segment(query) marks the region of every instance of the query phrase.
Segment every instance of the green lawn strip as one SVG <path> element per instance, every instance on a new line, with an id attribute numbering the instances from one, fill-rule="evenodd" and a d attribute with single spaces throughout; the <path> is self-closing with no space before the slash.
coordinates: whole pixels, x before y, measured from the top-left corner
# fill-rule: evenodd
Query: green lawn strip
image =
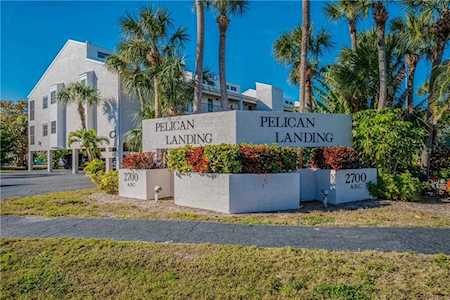
<path id="1" fill-rule="evenodd" d="M 30 298 L 108 298 L 132 299 L 137 298 L 183 298 L 187 299 L 222 298 L 291 298 L 314 299 L 371 299 L 375 298 L 394 299 L 448 299 L 450 295 L 450 257 L 442 254 L 432 256 L 407 253 L 358 252 L 341 252 L 287 248 L 267 248 L 215 245 L 188 245 L 77 239 L 1 239 L 1 293 L 3 299 Z"/>
<path id="2" fill-rule="evenodd" d="M 395 205 L 361 209 L 347 210 L 324 211 L 318 209 L 305 212 L 229 215 L 210 213 L 199 213 L 188 209 L 176 211 L 162 208 L 154 210 L 144 208 L 137 205 L 132 201 L 126 202 L 120 202 L 96 201 L 89 198 L 92 193 L 97 191 L 93 189 L 59 192 L 4 200 L 1 204 L 1 215 L 31 215 L 49 217 L 63 217 L 61 216 L 99 218 L 108 217 L 130 219 L 151 219 L 205 221 L 231 223 L 255 224 L 290 225 L 297 226 L 377 226 L 418 227 L 450 227 L 450 216 L 436 212 L 428 212 L 417 209 L 409 209 Z"/>

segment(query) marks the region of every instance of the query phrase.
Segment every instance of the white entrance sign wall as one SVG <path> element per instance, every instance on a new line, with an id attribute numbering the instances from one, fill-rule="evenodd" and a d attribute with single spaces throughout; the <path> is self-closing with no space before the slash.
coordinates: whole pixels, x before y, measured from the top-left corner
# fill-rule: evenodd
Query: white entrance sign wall
<path id="1" fill-rule="evenodd" d="M 133 198 L 145 200 L 149 200 L 154 199 L 154 190 L 155 186 L 159 186 L 162 188 L 159 194 L 159 198 L 173 197 L 173 173 L 168 169 L 119 169 L 119 196 L 129 198 Z"/>
<path id="2" fill-rule="evenodd" d="M 361 169 L 326 170 L 315 170 L 316 190 L 316 200 L 323 200 L 323 191 L 328 189 L 327 203 L 336 205 L 342 203 L 372 199 L 373 199 L 369 192 L 367 184 L 368 182 L 377 183 L 377 170 L 374 168 L 363 168 Z"/>
<path id="3" fill-rule="evenodd" d="M 352 122 L 351 115 L 284 112 L 264 111 L 228 111 L 153 119 L 143 120 L 143 147 L 144 151 L 159 149 L 177 148 L 186 145 L 229 144 L 239 144 L 243 143 L 256 144 L 277 144 L 282 146 L 299 147 L 317 147 L 352 146 Z"/>
<path id="4" fill-rule="evenodd" d="M 176 173 L 174 177 L 174 192 L 175 204 L 182 206 L 205 209 L 225 213 L 240 213 L 253 212 L 276 211 L 294 209 L 299 208 L 299 186 L 298 173 L 262 174 L 201 174 L 197 173 L 181 174 Z"/>

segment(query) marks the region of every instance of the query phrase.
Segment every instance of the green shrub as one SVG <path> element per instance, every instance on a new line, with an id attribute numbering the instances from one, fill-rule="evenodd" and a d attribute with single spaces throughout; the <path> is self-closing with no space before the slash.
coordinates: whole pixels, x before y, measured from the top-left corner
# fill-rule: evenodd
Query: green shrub
<path id="1" fill-rule="evenodd" d="M 68 149 L 61 149 L 53 151 L 52 158 L 52 167 L 55 169 L 59 167 L 59 161 L 69 155 L 70 155 L 71 151 Z"/>
<path id="2" fill-rule="evenodd" d="M 168 151 L 167 162 L 168 168 L 172 170 L 175 170 L 181 173 L 188 173 L 192 171 L 192 167 L 188 164 L 187 159 L 187 154 L 192 147 L 190 146 L 186 146 L 184 147 L 179 148 L 175 149 L 172 149 Z"/>
<path id="3" fill-rule="evenodd" d="M 222 144 L 220 145 L 209 145 L 202 147 L 186 147 L 170 150 L 168 156 L 168 165 L 170 169 L 175 170 L 181 173 L 195 172 L 206 173 L 282 173 L 294 171 L 298 168 L 299 162 L 297 151 L 291 148 L 287 148 L 274 145 L 234 145 Z"/>
<path id="4" fill-rule="evenodd" d="M 240 173 L 241 167 L 241 163 L 239 159 L 239 145 L 230 145 L 222 144 L 220 145 L 209 145 L 204 148 L 204 154 L 207 158 L 209 170 L 210 173 Z"/>
<path id="5" fill-rule="evenodd" d="M 380 199 L 394 200 L 409 201 L 415 201 L 423 190 L 423 186 L 419 180 L 419 179 L 413 176 L 408 172 L 401 173 L 400 175 L 394 175 L 380 171 L 378 175 L 378 180 L 376 184 L 370 183 L 368 185 L 370 193 L 374 196 Z"/>
<path id="6" fill-rule="evenodd" d="M 118 192 L 119 180 L 118 171 L 109 171 L 111 172 L 102 173 L 99 176 L 99 188 L 103 191 L 109 194 L 117 194 Z"/>
<path id="7" fill-rule="evenodd" d="M 385 109 L 381 111 L 373 110 L 365 110 L 354 114 L 354 128 L 353 132 L 354 140 L 354 148 L 358 152 L 365 163 L 371 166 L 375 166 L 383 171 L 396 174 L 413 169 L 419 159 L 425 132 L 422 128 L 410 121 L 404 120 L 401 109 Z"/>
<path id="8" fill-rule="evenodd" d="M 104 173 L 105 169 L 105 164 L 102 160 L 98 159 L 95 159 L 86 164 L 84 168 L 85 174 L 90 178 L 92 182 L 98 186 L 99 186 L 99 181 L 102 174 Z"/>

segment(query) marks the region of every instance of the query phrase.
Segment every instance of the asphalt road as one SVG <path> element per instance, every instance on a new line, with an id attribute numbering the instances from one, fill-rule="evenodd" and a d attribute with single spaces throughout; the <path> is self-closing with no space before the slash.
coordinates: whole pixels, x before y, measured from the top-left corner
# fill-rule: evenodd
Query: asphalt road
<path id="1" fill-rule="evenodd" d="M 34 217 L 0 216 L 0 222 L 1 228 L 0 237 L 59 237 L 92 238 L 120 240 L 161 242 L 172 243 L 204 243 L 250 245 L 269 247 L 286 247 L 315 248 L 331 250 L 345 250 L 356 251 L 367 250 L 390 251 L 409 251 L 426 254 L 441 253 L 450 254 L 450 228 L 321 228 L 286 226 L 227 224 L 204 222 L 174 221 L 139 220 L 63 218 L 53 218 L 49 219 Z"/>
<path id="2" fill-rule="evenodd" d="M 93 187 L 93 185 L 87 177 L 82 174 L 73 174 L 68 170 L 59 170 L 49 173 L 46 171 L 41 170 L 31 171 L 31 172 L 24 171 L 16 172 L 18 171 L 0 173 L 0 198 L 1 200 L 12 197 L 33 195 L 51 192 L 73 190 Z"/>

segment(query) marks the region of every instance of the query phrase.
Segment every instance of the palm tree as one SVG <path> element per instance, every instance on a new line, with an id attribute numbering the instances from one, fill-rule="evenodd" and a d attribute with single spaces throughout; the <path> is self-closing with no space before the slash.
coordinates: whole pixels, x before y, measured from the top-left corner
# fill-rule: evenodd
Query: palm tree
<path id="1" fill-rule="evenodd" d="M 427 137 L 424 148 L 422 152 L 422 166 L 425 171 L 426 175 L 430 176 L 431 157 L 435 150 L 435 146 L 438 134 L 438 123 L 441 118 L 435 114 L 441 111 L 432 108 L 438 106 L 436 102 L 439 98 L 436 94 L 437 91 L 435 82 L 439 73 L 438 70 L 442 64 L 442 58 L 450 37 L 450 10 L 448 5 L 448 1 L 444 0 L 424 1 L 426 0 L 406 0 L 408 6 L 421 14 L 427 14 L 431 16 L 433 22 L 424 28 L 425 35 L 427 39 L 426 55 L 431 62 L 431 70 L 428 82 L 427 115 L 426 113 Z"/>
<path id="2" fill-rule="evenodd" d="M 378 109 L 384 108 L 386 104 L 387 89 L 386 66 L 386 60 L 385 37 L 385 24 L 388 17 L 388 13 L 384 5 L 381 1 L 373 2 L 373 12 L 374 20 L 376 24 L 378 55 L 379 82 L 379 88 Z"/>
<path id="3" fill-rule="evenodd" d="M 290 66 L 289 79 L 292 84 L 300 84 L 299 66 L 301 65 L 301 51 L 302 29 L 300 26 L 289 32 L 283 34 L 274 42 L 274 53 L 277 60 L 286 65 Z M 319 63 L 319 58 L 325 50 L 333 45 L 331 41 L 331 35 L 324 30 L 320 30 L 317 34 L 309 35 L 308 47 L 309 59 L 306 68 L 307 68 L 305 84 L 305 97 L 307 106 L 310 111 L 314 107 L 313 94 L 313 80 L 320 80 L 321 74 Z"/>
<path id="4" fill-rule="evenodd" d="M 359 19 L 364 18 L 368 15 L 369 3 L 367 0 L 339 0 L 341 1 L 328 3 L 325 9 L 328 17 L 335 21 L 339 19 L 344 18 L 347 20 L 348 24 L 351 42 L 351 48 L 356 50 L 357 44 L 357 30 L 356 26 Z"/>
<path id="5" fill-rule="evenodd" d="M 196 64 L 195 75 L 195 86 L 193 106 L 193 112 L 197 113 L 201 112 L 202 91 L 203 77 L 203 66 L 204 44 L 204 31 L 205 27 L 204 22 L 204 0 L 195 0 L 196 13 L 197 21 L 197 36 L 196 55 L 196 59 L 195 66 Z"/>
<path id="6" fill-rule="evenodd" d="M 221 97 L 221 106 L 222 110 L 228 109 L 228 103 L 226 83 L 225 60 L 226 37 L 226 33 L 230 22 L 230 15 L 242 15 L 245 11 L 249 3 L 245 0 L 212 0 L 211 4 L 215 9 L 217 13 L 216 21 L 218 25 L 219 33 L 219 78 Z"/>
<path id="7" fill-rule="evenodd" d="M 183 112 L 186 108 L 187 105 L 193 97 L 194 93 L 194 80 L 189 80 L 184 76 L 185 64 L 183 59 L 175 56 L 163 57 L 162 67 L 159 74 L 161 91 L 162 105 L 161 110 L 166 115 L 176 115 Z"/>
<path id="8" fill-rule="evenodd" d="M 121 54 L 132 61 L 137 58 L 143 62 L 142 66 L 148 69 L 146 74 L 151 78 L 153 86 L 154 107 L 156 119 L 161 116 L 161 102 L 160 73 L 163 68 L 164 56 L 178 56 L 178 52 L 183 46 L 188 37 L 184 28 L 178 27 L 171 35 L 169 32 L 172 22 L 167 12 L 161 9 L 154 10 L 151 8 L 145 8 L 141 10 L 137 19 L 129 15 L 122 19 L 121 26 L 125 38 L 120 47 Z"/>
<path id="9" fill-rule="evenodd" d="M 88 157 L 89 161 L 99 158 L 99 147 L 102 143 L 109 144 L 109 140 L 105 137 L 101 137 L 97 136 L 95 129 L 84 129 L 84 128 L 74 132 L 70 132 L 68 139 L 69 145 L 70 146 L 74 143 L 79 143 L 81 148 L 85 150 Z"/>
<path id="10" fill-rule="evenodd" d="M 412 113 L 414 108 L 414 78 L 417 65 L 427 46 L 427 39 L 424 30 L 430 23 L 431 19 L 429 14 L 421 14 L 419 15 L 415 14 L 411 11 L 409 11 L 404 21 L 400 18 L 394 19 L 391 26 L 394 33 L 400 36 L 401 51 L 405 53 L 405 62 L 408 66 L 408 70 L 406 94 L 407 109 L 408 113 Z"/>
<path id="11" fill-rule="evenodd" d="M 129 151 L 136 152 L 141 152 L 142 150 L 142 127 L 137 127 L 139 128 L 135 128 L 128 131 L 125 138 L 125 142 Z"/>
<path id="12" fill-rule="evenodd" d="M 325 80 L 325 88 L 321 96 L 327 101 L 340 102 L 331 104 L 334 107 L 346 108 L 344 112 L 357 112 L 364 109 L 377 107 L 377 102 L 379 90 L 379 79 L 377 35 L 375 31 L 360 33 L 358 40 L 358 45 L 355 51 L 347 47 L 342 50 L 336 63 L 330 66 L 324 74 Z M 401 85 L 404 75 L 404 56 L 402 52 L 398 50 L 401 44 L 400 38 L 394 34 L 390 34 L 386 36 L 386 60 L 387 94 L 386 98 L 389 103 L 396 103 L 402 98 L 400 94 L 401 90 Z M 331 97 L 328 97 L 331 91 Z"/>
<path id="13" fill-rule="evenodd" d="M 65 104 L 70 103 L 74 103 L 77 107 L 81 123 L 82 129 L 86 129 L 86 115 L 85 106 L 97 105 L 98 102 L 100 102 L 100 96 L 98 92 L 95 88 L 87 86 L 80 82 L 76 82 L 70 84 L 62 90 L 58 92 L 57 97 L 58 101 Z"/>
<path id="14" fill-rule="evenodd" d="M 300 112 L 305 112 L 305 107 L 306 109 L 310 108 L 306 105 L 306 86 L 307 66 L 307 62 L 308 42 L 310 38 L 310 4 L 309 0 L 302 0 L 302 26 L 301 43 L 300 64 L 299 68 L 300 80 Z"/>
<path id="15" fill-rule="evenodd" d="M 153 94 L 152 75 L 148 68 L 145 67 L 144 63 L 145 61 L 138 55 L 127 57 L 126 46 L 121 43 L 118 48 L 117 53 L 111 55 L 107 58 L 106 65 L 109 70 L 118 74 L 122 85 L 128 95 L 136 97 L 139 101 L 140 107 L 139 118 L 142 114 L 146 105 Z"/>

